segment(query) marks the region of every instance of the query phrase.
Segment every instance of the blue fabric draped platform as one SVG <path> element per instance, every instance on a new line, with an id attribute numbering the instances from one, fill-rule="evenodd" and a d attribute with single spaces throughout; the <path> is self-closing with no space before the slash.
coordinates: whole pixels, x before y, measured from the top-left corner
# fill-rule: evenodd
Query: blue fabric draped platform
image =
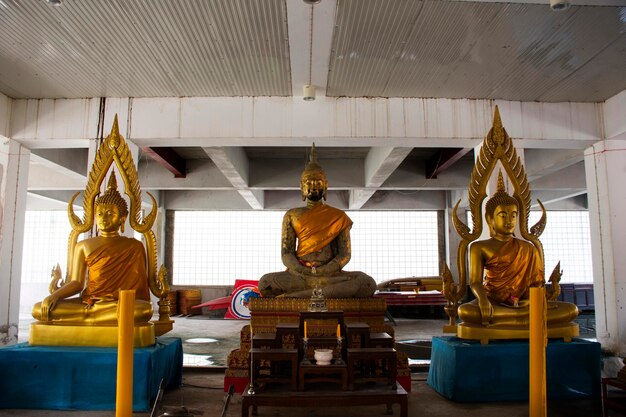
<path id="1" fill-rule="evenodd" d="M 117 348 L 30 346 L 26 343 L 0 348 L 0 408 L 19 409 L 69 409 L 92 410 L 114 410 L 116 403 Z M 150 401 L 156 397 L 161 379 L 164 379 L 166 388 L 174 388 L 180 386 L 182 379 L 182 363 L 183 359 L 182 342 L 180 338 L 159 337 L 155 346 L 134 349 L 133 380 L 133 411 L 145 411 L 150 409 Z"/>
<path id="2" fill-rule="evenodd" d="M 462 402 L 517 401 L 528 401 L 529 381 L 529 348 L 528 341 L 491 341 L 485 346 L 476 341 L 463 340 L 455 337 L 433 337 L 431 359 L 427 383 L 436 391 L 450 400 Z M 547 347 L 546 358 L 547 392 L 548 399 L 561 399 L 595 397 L 599 399 L 601 378 L 601 344 L 580 339 L 575 339 L 568 344 L 560 340 L 550 340 Z"/>

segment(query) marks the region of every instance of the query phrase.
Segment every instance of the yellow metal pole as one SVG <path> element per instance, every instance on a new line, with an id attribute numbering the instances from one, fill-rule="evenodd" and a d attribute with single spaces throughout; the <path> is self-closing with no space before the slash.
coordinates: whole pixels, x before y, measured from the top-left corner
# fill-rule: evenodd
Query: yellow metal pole
<path id="1" fill-rule="evenodd" d="M 135 290 L 120 291 L 118 310 L 118 353 L 117 376 L 116 405 L 116 417 L 132 417 L 133 395 L 133 360 L 134 312 Z"/>
<path id="2" fill-rule="evenodd" d="M 530 288 L 530 331 L 529 354 L 530 371 L 529 382 L 529 417 L 547 417 L 546 376 L 546 356 L 547 334 L 547 322 L 546 309 L 545 288 Z"/>

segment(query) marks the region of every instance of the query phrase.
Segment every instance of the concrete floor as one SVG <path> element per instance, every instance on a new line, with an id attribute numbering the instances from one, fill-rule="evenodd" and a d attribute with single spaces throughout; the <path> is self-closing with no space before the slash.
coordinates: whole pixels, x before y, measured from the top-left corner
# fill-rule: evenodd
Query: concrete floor
<path id="1" fill-rule="evenodd" d="M 194 316 L 189 318 L 176 318 L 175 330 L 167 335 L 182 337 L 186 363 L 183 374 L 183 384 L 180 388 L 166 392 L 162 402 L 163 407 L 157 415 L 187 415 L 180 413 L 182 405 L 193 415 L 222 416 L 225 397 L 223 390 L 223 367 L 228 352 L 238 345 L 240 328 L 247 322 Z M 455 403 L 444 398 L 426 385 L 426 372 L 412 372 L 412 391 L 409 395 L 409 416 L 425 415 L 430 417 L 445 416 L 504 416 L 513 417 L 529 415 L 528 404 L 516 402 L 496 403 Z M 385 415 L 385 406 L 368 407 L 329 407 L 324 409 L 259 407 L 259 416 L 301 416 L 314 417 L 319 416 L 364 417 Z M 434 335 L 441 335 L 441 329 L 446 320 L 442 319 L 425 320 L 397 319 L 395 329 L 397 342 L 428 340 Z M 553 401 L 548 402 L 548 416 L 555 417 L 602 416 L 602 411 L 599 399 L 585 399 L 581 400 Z M 107 417 L 115 415 L 115 411 L 8 410 L 0 410 L 0 417 L 7 416 L 51 417 L 60 415 L 75 417 Z M 236 394 L 230 401 L 225 416 L 241 416 L 241 398 Z M 133 413 L 137 417 L 148 417 L 150 413 Z M 398 406 L 394 406 L 394 415 L 399 415 Z M 27 333 L 27 323 L 23 323 L 23 328 Z M 591 329 L 583 329 L 588 336 Z M 611 413 L 611 417 L 622 414 Z"/>

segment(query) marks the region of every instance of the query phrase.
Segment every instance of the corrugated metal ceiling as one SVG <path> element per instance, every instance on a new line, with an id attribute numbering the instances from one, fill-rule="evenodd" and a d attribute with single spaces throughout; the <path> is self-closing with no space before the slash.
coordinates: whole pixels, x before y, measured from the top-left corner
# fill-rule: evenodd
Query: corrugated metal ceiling
<path id="1" fill-rule="evenodd" d="M 411 97 L 490 98 L 530 101 L 603 101 L 626 88 L 626 7 L 573 6 L 565 12 L 555 13 L 545 4 L 515 4 L 488 2 L 425 0 L 338 0 L 327 72 L 327 96 L 374 97 Z M 0 5 L 0 92 L 14 98 L 144 97 L 193 96 L 292 96 L 290 49 L 308 47 L 308 40 L 288 38 L 287 16 L 291 0 L 194 0 L 178 1 L 156 0 L 65 0 L 61 7 L 50 7 L 43 1 L 1 0 Z"/>

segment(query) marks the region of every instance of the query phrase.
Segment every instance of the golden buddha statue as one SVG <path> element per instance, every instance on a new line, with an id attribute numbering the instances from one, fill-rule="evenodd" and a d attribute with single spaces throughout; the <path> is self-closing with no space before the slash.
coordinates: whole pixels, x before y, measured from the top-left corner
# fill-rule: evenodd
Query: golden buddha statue
<path id="1" fill-rule="evenodd" d="M 154 207 L 142 220 L 140 215 L 141 205 L 141 194 L 133 161 L 129 149 L 119 131 L 116 115 L 111 133 L 100 146 L 91 169 L 83 200 L 84 215 L 82 220 L 74 214 L 73 205 L 78 193 L 74 195 L 68 204 L 68 217 L 73 230 L 70 235 L 68 251 L 67 274 L 64 280 L 58 266 L 53 271 L 53 281 L 50 286 L 50 295 L 33 307 L 32 314 L 37 321 L 31 325 L 29 340 L 30 345 L 113 346 L 117 345 L 118 299 L 120 290 L 135 290 L 134 319 L 134 346 L 147 346 L 155 343 L 155 336 L 163 334 L 172 329 L 173 322 L 169 317 L 168 286 L 165 268 L 156 269 L 156 240 L 151 228 L 156 218 L 156 201 L 148 192 Z M 122 178 L 130 203 L 130 211 L 126 201 L 117 189 L 116 175 L 112 170 L 105 192 L 100 195 L 100 187 L 114 162 Z M 135 239 L 121 236 L 127 217 L 132 228 L 143 235 L 146 245 Z M 151 322 L 153 312 L 150 291 L 159 299 L 159 319 Z M 78 241 L 78 235 L 90 231 L 95 221 L 99 232 L 98 236 Z"/>
<path id="2" fill-rule="evenodd" d="M 287 267 L 287 271 L 266 274 L 260 279 L 258 287 L 263 297 L 282 297 L 305 298 L 310 297 L 317 286 L 321 287 L 325 298 L 363 298 L 372 296 L 376 288 L 376 284 L 373 278 L 360 271 L 348 272 L 341 269 L 349 262 L 351 255 L 350 230 L 352 222 L 345 212 L 325 204 L 328 183 L 324 172 L 318 162 L 314 143 L 309 160 L 301 176 L 301 188 L 302 198 L 307 206 L 288 210 L 283 217 L 281 254 L 283 264 Z"/>
<path id="3" fill-rule="evenodd" d="M 35 319 L 46 322 L 117 325 L 117 302 L 119 290 L 135 290 L 135 321 L 139 323 L 147 322 L 152 318 L 153 312 L 148 286 L 146 266 L 146 253 L 143 244 L 136 239 L 120 236 L 120 230 L 124 223 L 128 214 L 127 204 L 117 189 L 116 175 L 112 171 L 106 192 L 95 201 L 95 219 L 100 235 L 78 242 L 74 250 L 73 262 L 71 266 L 69 280 L 49 295 L 41 302 L 34 305 L 32 314 Z M 68 298 L 81 293 L 80 297 Z"/>
<path id="4" fill-rule="evenodd" d="M 545 207 L 538 201 L 543 212 L 540 221 L 528 230 L 528 217 L 530 209 L 530 192 L 525 171 L 510 138 L 503 127 L 496 107 L 493 126 L 484 141 L 470 181 L 469 202 L 474 227 L 472 232 L 457 216 L 458 202 L 454 209 L 453 218 L 456 229 L 461 236 L 458 259 L 459 279 L 458 286 L 453 283 L 449 269 L 444 267 L 444 293 L 449 305 L 446 309 L 451 318 L 450 326 L 444 327 L 444 331 L 456 331 L 458 337 L 468 339 L 478 339 L 485 343 L 490 339 L 528 338 L 529 324 L 529 288 L 545 286 L 543 249 L 539 237 L 545 228 L 546 220 Z M 578 335 L 578 325 L 572 322 L 579 313 L 575 304 L 556 301 L 560 274 L 558 265 L 551 277 L 552 291 L 547 294 L 547 315 L 548 337 L 561 337 L 568 340 Z M 502 172 L 498 173 L 497 192 L 487 200 L 485 207 L 485 219 L 490 231 L 490 239 L 478 240 L 482 232 L 482 203 L 486 196 L 487 183 L 498 161 L 504 169 L 514 188 L 513 196 L 506 192 Z M 466 275 L 469 275 L 469 286 L 476 299 L 458 306 L 458 315 L 462 323 L 455 326 L 456 305 L 465 294 L 466 284 Z M 518 222 L 522 239 L 515 237 L 514 233 Z M 469 258 L 469 273 L 465 270 Z"/>

